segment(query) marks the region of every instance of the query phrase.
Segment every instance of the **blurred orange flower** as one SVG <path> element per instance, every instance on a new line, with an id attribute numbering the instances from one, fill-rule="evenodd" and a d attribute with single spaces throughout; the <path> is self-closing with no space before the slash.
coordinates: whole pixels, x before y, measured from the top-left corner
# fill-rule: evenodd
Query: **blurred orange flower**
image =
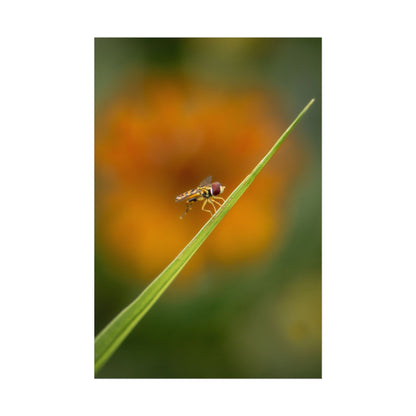
<path id="1" fill-rule="evenodd" d="M 175 196 L 194 187 L 209 175 L 226 186 L 224 197 L 228 195 L 261 159 L 288 124 L 276 118 L 276 107 L 267 96 L 259 90 L 241 91 L 214 90 L 208 87 L 175 79 L 154 78 L 122 92 L 105 108 L 98 111 L 96 117 L 95 165 L 96 173 L 96 241 L 102 251 L 138 271 L 137 275 L 147 280 L 154 278 L 180 251 L 210 216 L 195 205 L 182 221 L 178 219 L 185 209 L 185 204 L 174 204 Z M 281 204 L 287 194 L 288 186 L 300 165 L 301 155 L 292 138 L 279 151 L 278 163 L 273 162 L 258 177 L 253 185 L 224 219 L 194 257 L 184 271 L 190 276 L 209 262 L 233 263 L 251 260 L 263 252 L 281 234 L 283 222 Z"/>

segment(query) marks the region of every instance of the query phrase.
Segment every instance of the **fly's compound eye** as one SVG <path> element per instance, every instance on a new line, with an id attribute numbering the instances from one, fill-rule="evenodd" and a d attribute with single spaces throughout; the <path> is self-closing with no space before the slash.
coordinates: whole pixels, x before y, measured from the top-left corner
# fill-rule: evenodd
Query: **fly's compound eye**
<path id="1" fill-rule="evenodd" d="M 218 195 L 223 192 L 223 190 L 226 188 L 223 186 L 218 182 L 213 182 L 211 186 L 212 195 L 214 196 Z"/>

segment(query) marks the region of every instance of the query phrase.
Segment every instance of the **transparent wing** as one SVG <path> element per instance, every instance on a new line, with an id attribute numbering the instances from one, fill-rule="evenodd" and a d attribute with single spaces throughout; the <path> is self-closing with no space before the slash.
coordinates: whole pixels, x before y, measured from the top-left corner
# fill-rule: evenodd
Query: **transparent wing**
<path id="1" fill-rule="evenodd" d="M 204 186 L 210 184 L 212 180 L 212 176 L 209 176 L 205 178 L 198 186 Z"/>

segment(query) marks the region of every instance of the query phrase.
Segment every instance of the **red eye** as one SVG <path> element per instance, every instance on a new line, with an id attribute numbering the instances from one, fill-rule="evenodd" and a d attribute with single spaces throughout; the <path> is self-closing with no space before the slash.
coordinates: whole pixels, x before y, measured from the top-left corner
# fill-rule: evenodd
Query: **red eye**
<path id="1" fill-rule="evenodd" d="M 212 183 L 211 187 L 212 191 L 212 195 L 215 196 L 219 194 L 220 194 L 221 190 L 221 184 L 219 182 L 215 182 L 213 183 Z"/>

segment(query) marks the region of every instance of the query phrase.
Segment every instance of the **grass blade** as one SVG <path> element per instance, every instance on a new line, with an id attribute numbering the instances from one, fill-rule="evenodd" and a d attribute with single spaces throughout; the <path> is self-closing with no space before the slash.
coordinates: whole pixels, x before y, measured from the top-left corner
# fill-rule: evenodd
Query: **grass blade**
<path id="1" fill-rule="evenodd" d="M 101 368 L 146 313 L 160 297 L 210 234 L 222 219 L 247 189 L 261 170 L 267 163 L 295 126 L 313 103 L 313 98 L 300 113 L 292 123 L 276 142 L 271 149 L 252 171 L 239 185 L 230 195 L 223 204 L 211 218 L 179 254 L 149 285 L 136 299 L 116 316 L 97 336 L 95 340 L 95 373 Z"/>

